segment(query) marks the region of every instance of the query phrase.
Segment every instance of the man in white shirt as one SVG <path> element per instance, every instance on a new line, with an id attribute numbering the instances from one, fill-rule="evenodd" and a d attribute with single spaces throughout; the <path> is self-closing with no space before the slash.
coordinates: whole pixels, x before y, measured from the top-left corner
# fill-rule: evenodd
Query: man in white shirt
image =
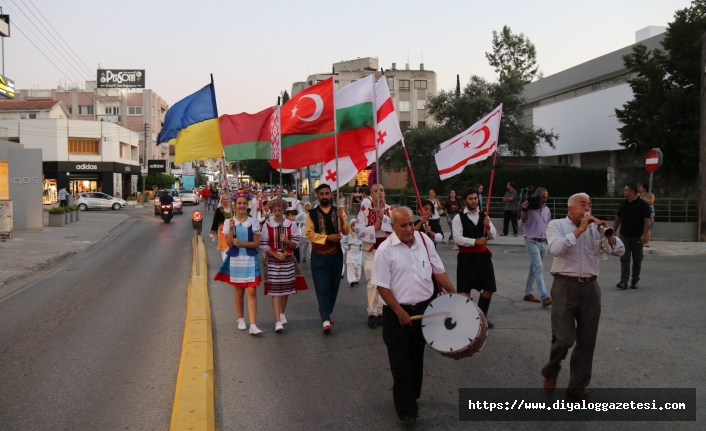
<path id="1" fill-rule="evenodd" d="M 567 392 L 568 397 L 581 401 L 592 402 L 593 400 L 585 394 L 585 389 L 590 383 L 593 358 L 601 310 L 600 289 L 596 279 L 599 274 L 599 263 L 604 252 L 620 256 L 624 254 L 625 249 L 621 240 L 614 235 L 610 238 L 608 250 L 601 250 L 601 235 L 597 226 L 608 228 L 608 223 L 597 219 L 590 215 L 591 207 L 590 197 L 583 192 L 570 197 L 568 203 L 568 217 L 561 219 L 552 220 L 547 227 L 547 237 L 549 245 L 549 251 L 554 257 L 551 273 L 554 277 L 551 293 L 553 304 L 551 317 L 552 339 L 549 362 L 542 370 L 545 391 L 551 396 L 556 388 L 556 380 L 561 367 L 561 363 L 575 342 L 570 365 L 570 379 Z"/>
<path id="2" fill-rule="evenodd" d="M 289 191 L 289 196 L 292 200 L 290 207 L 290 208 L 294 209 L 298 212 L 296 213 L 301 213 L 302 209 L 300 201 L 296 198 L 296 193 L 293 189 Z"/>
<path id="3" fill-rule="evenodd" d="M 66 191 L 66 187 L 62 187 L 59 191 L 58 194 L 58 198 L 60 205 L 60 207 L 66 207 L 67 205 L 67 200 L 68 192 Z"/>
<path id="4" fill-rule="evenodd" d="M 393 232 L 378 248 L 375 254 L 371 283 L 375 286 L 386 304 L 383 308 L 383 339 L 387 347 L 391 373 L 393 377 L 393 398 L 397 414 L 403 423 L 408 426 L 414 424 L 418 415 L 417 399 L 420 398 L 423 378 L 423 360 L 425 345 L 420 319 L 412 321 L 410 316 L 422 315 L 435 295 L 432 279 L 433 271 L 440 286 L 450 293 L 457 293 L 446 273 L 442 262 L 434 247 L 434 243 L 422 232 L 415 233 L 412 211 L 406 207 L 400 207 L 392 210 L 391 217 Z"/>
<path id="5" fill-rule="evenodd" d="M 483 312 L 487 319 L 489 306 L 493 293 L 497 291 L 491 252 L 486 247 L 487 241 L 495 238 L 497 233 L 488 216 L 479 208 L 478 191 L 474 188 L 467 188 L 462 195 L 462 204 L 465 208 L 452 220 L 454 243 L 458 246 L 459 252 L 457 258 L 457 285 L 460 292 L 470 294 L 472 288 L 481 292 L 478 302 L 478 306 Z M 493 324 L 488 320 L 488 328 L 494 328 Z"/>

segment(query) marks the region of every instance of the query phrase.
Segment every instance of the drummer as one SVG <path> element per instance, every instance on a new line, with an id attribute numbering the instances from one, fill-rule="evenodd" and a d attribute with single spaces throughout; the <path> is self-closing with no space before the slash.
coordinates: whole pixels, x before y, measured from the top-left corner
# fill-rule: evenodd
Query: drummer
<path id="1" fill-rule="evenodd" d="M 383 308 L 383 339 L 386 345 L 393 379 L 393 399 L 398 416 L 404 425 L 409 426 L 414 424 L 418 415 L 418 406 L 416 400 L 420 398 L 423 378 L 423 362 L 425 343 L 420 320 L 411 321 L 410 316 L 423 314 L 427 306 L 436 295 L 432 281 L 432 270 L 436 277 L 437 281 L 447 292 L 457 293 L 446 273 L 442 262 L 434 247 L 434 242 L 426 235 L 420 232 L 415 234 L 412 210 L 407 207 L 398 207 L 391 212 L 391 223 L 393 232 L 378 248 L 374 258 L 371 284 L 377 286 L 378 293 L 385 301 Z"/>

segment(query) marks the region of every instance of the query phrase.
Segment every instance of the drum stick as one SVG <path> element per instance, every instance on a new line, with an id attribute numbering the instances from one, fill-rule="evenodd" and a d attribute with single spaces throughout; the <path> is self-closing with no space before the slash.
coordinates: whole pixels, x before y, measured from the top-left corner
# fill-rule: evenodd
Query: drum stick
<path id="1" fill-rule="evenodd" d="M 433 313 L 429 314 L 412 316 L 410 319 L 413 320 L 420 320 L 427 317 L 433 317 L 437 316 L 446 315 L 450 313 L 448 311 L 444 311 L 442 312 Z"/>

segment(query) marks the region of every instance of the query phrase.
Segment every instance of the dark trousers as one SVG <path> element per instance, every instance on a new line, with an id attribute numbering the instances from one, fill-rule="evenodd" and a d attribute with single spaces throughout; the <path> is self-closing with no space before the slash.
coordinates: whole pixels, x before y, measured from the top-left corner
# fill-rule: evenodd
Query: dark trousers
<path id="1" fill-rule="evenodd" d="M 640 238 L 627 238 L 620 235 L 620 238 L 624 244 L 625 248 L 625 252 L 623 256 L 620 257 L 621 267 L 621 282 L 627 283 L 630 278 L 631 273 L 630 268 L 630 262 L 632 257 L 632 282 L 636 283 L 640 280 L 641 264 L 643 257 L 643 245 L 641 242 Z"/>
<path id="2" fill-rule="evenodd" d="M 299 247 L 293 249 L 293 254 L 298 264 L 299 262 L 300 264 L 300 251 Z"/>
<path id="3" fill-rule="evenodd" d="M 517 234 L 518 227 L 517 220 L 517 211 L 513 211 L 505 210 L 504 213 L 503 232 L 504 236 L 508 234 L 508 227 L 509 222 L 512 222 L 512 226 L 513 228 L 514 234 Z"/>
<path id="4" fill-rule="evenodd" d="M 67 205 L 67 200 L 60 200 L 59 203 L 60 203 L 60 207 L 66 207 Z"/>
<path id="5" fill-rule="evenodd" d="M 314 283 L 315 291 L 319 307 L 319 311 L 322 322 L 330 319 L 336 300 L 339 288 L 343 263 L 342 253 L 332 254 L 320 254 L 312 251 L 311 256 L 311 270 Z"/>
<path id="6" fill-rule="evenodd" d="M 551 290 L 552 306 L 551 316 L 552 340 L 549 361 L 542 370 L 542 375 L 547 378 L 555 379 L 558 375 L 561 368 L 561 363 L 567 355 L 568 351 L 575 343 L 570 362 L 570 379 L 568 387 L 569 391 L 578 394 L 583 394 L 584 389 L 590 384 L 592 369 L 592 361 L 596 342 L 601 310 L 601 290 L 596 280 L 589 282 L 579 282 L 555 277 Z"/>
<path id="7" fill-rule="evenodd" d="M 426 342 L 422 334 L 421 320 L 413 321 L 412 326 L 401 326 L 398 317 L 390 307 L 383 305 L 383 339 L 387 347 L 390 368 L 393 378 L 393 399 L 398 417 L 403 418 L 409 416 L 418 417 L 418 405 L 416 400 L 420 398 L 423 379 L 423 369 L 424 351 Z M 408 306 L 402 306 L 410 316 L 423 314 L 428 301 L 413 310 Z"/>

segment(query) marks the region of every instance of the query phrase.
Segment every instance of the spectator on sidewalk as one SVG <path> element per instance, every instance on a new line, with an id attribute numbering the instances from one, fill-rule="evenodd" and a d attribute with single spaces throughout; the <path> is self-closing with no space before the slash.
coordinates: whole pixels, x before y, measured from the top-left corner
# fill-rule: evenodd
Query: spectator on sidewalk
<path id="1" fill-rule="evenodd" d="M 61 207 L 66 207 L 67 203 L 68 193 L 65 186 L 59 190 L 58 194 L 58 198 L 60 206 Z"/>
<path id="2" fill-rule="evenodd" d="M 477 184 L 476 189 L 478 192 L 479 203 L 479 207 L 482 209 L 484 208 L 483 203 L 483 198 L 482 194 L 483 190 L 483 185 L 481 184 Z"/>
<path id="3" fill-rule="evenodd" d="M 449 238 L 447 242 L 449 243 L 453 242 L 453 230 L 452 223 L 459 211 L 460 206 L 460 202 L 457 198 L 455 190 L 449 190 L 449 197 L 446 201 L 444 207 L 448 224 L 451 232 Z"/>
<path id="4" fill-rule="evenodd" d="M 655 217 L 655 211 L 654 207 L 655 197 L 654 193 L 647 192 L 649 191 L 648 185 L 643 183 L 640 187 L 640 198 L 648 204 L 650 208 L 651 220 L 650 227 L 648 231 L 647 240 L 643 247 L 649 248 L 650 244 L 651 230 L 653 229 Z"/>
<path id="5" fill-rule="evenodd" d="M 643 245 L 647 240 L 649 230 L 651 222 L 650 206 L 643 200 L 638 198 L 638 189 L 636 184 L 630 183 L 624 187 L 625 200 L 621 203 L 613 225 L 614 233 L 620 228 L 620 237 L 625 247 L 625 252 L 621 257 L 621 278 L 616 287 L 620 289 L 628 289 L 627 283 L 631 276 L 630 265 L 632 257 L 632 276 L 630 288 L 637 289 L 641 270 L 641 264 L 643 257 Z"/>
<path id="6" fill-rule="evenodd" d="M 507 236 L 508 232 L 509 222 L 512 222 L 514 236 L 517 237 L 517 221 L 518 195 L 513 182 L 508 182 L 507 187 L 508 190 L 503 197 L 503 202 L 505 202 L 503 233 L 501 236 Z"/>
<path id="7" fill-rule="evenodd" d="M 529 209 L 529 200 L 525 200 L 522 204 L 522 215 L 519 224 L 523 229 L 526 249 L 530 258 L 530 266 L 525 288 L 523 300 L 536 303 L 542 303 L 543 306 L 548 306 L 552 304 L 552 300 L 550 296 L 547 292 L 543 277 L 543 260 L 547 254 L 548 248 L 546 236 L 546 232 L 548 225 L 551 220 L 551 212 L 546 205 L 548 194 L 547 190 L 540 186 L 535 192 L 542 197 L 539 203 L 539 209 Z M 534 282 L 536 284 L 541 296 L 541 300 L 534 297 L 532 293 Z"/>

